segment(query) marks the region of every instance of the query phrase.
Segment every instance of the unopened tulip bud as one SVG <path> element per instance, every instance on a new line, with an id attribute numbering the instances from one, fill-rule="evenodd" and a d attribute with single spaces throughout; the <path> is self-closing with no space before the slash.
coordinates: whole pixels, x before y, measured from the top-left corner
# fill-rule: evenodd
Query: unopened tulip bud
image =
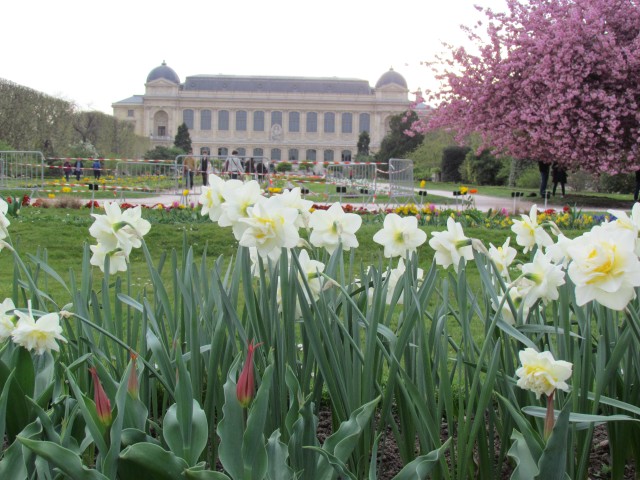
<path id="1" fill-rule="evenodd" d="M 254 345 L 252 340 L 248 346 L 248 354 L 242 371 L 238 379 L 236 392 L 239 403 L 245 408 L 250 404 L 255 394 L 255 385 L 254 376 L 253 357 L 255 348 L 259 347 L 261 344 Z"/>
<path id="2" fill-rule="evenodd" d="M 103 388 L 96 371 L 95 367 L 89 368 L 89 370 L 93 378 L 94 388 L 94 400 L 98 417 L 105 426 L 110 426 L 112 419 L 112 415 L 110 401 Z"/>

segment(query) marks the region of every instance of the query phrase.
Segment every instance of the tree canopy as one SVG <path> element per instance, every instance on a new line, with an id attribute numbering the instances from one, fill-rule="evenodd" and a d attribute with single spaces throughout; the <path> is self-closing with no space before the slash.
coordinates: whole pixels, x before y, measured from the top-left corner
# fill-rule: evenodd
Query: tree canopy
<path id="1" fill-rule="evenodd" d="M 192 144 L 188 128 L 186 123 L 182 123 L 178 128 L 174 141 L 174 146 L 184 151 L 184 153 L 189 153 L 192 149 Z"/>
<path id="2" fill-rule="evenodd" d="M 479 49 L 477 55 L 461 47 L 452 49 L 439 76 L 445 87 L 434 96 L 440 104 L 428 127 L 453 127 L 462 138 L 475 131 L 481 134 L 484 147 L 496 147 L 498 151 L 519 158 L 531 158 L 549 163 L 556 161 L 570 168 L 582 168 L 589 171 L 614 173 L 637 169 L 640 157 L 640 7 L 637 0 L 506 0 L 507 13 L 485 10 L 488 22 L 466 30 Z"/>
<path id="3" fill-rule="evenodd" d="M 420 133 L 408 135 L 405 132 L 418 120 L 418 116 L 414 110 L 403 114 L 399 114 L 391 117 L 389 124 L 389 131 L 383 139 L 379 150 L 376 155 L 377 161 L 386 162 L 391 158 L 402 158 L 408 153 L 416 149 L 422 142 L 424 135 Z"/>

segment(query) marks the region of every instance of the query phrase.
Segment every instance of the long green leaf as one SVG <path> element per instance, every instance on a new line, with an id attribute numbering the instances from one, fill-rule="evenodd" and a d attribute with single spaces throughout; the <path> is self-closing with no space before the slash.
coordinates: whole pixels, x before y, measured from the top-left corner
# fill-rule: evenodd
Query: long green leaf
<path id="1" fill-rule="evenodd" d="M 32 440 L 18 436 L 17 438 L 21 443 L 51 464 L 55 466 L 71 478 L 79 480 L 108 480 L 108 478 L 96 470 L 89 469 L 84 466 L 80 457 L 75 453 L 53 442 Z"/>
<path id="2" fill-rule="evenodd" d="M 404 467 L 397 475 L 393 477 L 393 480 L 409 480 L 426 478 L 438 464 L 440 460 L 451 444 L 452 438 L 449 438 L 441 447 L 426 454 L 418 457 Z"/>
<path id="3" fill-rule="evenodd" d="M 121 480 L 139 480 L 143 479 L 166 480 L 174 480 L 182 478 L 183 473 L 188 467 L 185 461 L 179 457 L 157 445 L 149 443 L 138 443 L 128 447 L 121 452 L 118 464 L 118 475 Z"/>

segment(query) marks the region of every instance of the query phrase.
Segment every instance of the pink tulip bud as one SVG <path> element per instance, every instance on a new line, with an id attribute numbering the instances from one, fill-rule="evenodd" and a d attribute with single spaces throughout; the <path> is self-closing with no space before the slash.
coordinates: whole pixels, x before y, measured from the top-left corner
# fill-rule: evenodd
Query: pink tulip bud
<path id="1" fill-rule="evenodd" d="M 259 347 L 261 344 L 254 345 L 252 340 L 248 346 L 248 352 L 245 364 L 238 380 L 236 392 L 239 403 L 245 408 L 250 404 L 255 394 L 254 368 L 253 365 L 253 356 L 255 348 Z"/>
<path id="2" fill-rule="evenodd" d="M 103 388 L 96 371 L 95 367 L 91 367 L 89 370 L 93 378 L 94 388 L 94 400 L 98 417 L 105 426 L 110 426 L 112 419 L 112 415 L 110 402 Z"/>

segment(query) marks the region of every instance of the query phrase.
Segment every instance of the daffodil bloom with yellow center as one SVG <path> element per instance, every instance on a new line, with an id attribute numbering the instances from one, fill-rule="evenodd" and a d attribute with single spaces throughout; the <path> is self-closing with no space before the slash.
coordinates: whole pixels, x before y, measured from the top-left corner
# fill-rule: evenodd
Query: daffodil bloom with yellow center
<path id="1" fill-rule="evenodd" d="M 345 213 L 340 204 L 337 202 L 330 206 L 328 210 L 317 210 L 312 213 L 309 220 L 309 226 L 312 230 L 309 240 L 312 245 L 320 248 L 324 248 L 331 254 L 341 243 L 344 250 L 358 247 L 359 244 L 355 234 L 362 224 L 362 219 L 359 215 L 351 213 Z"/>
<path id="2" fill-rule="evenodd" d="M 390 258 L 407 254 L 413 252 L 426 241 L 427 234 L 422 230 L 418 226 L 416 217 L 401 217 L 397 214 L 391 213 L 386 216 L 384 220 L 383 228 L 374 235 L 373 241 L 384 246 L 384 256 Z"/>
<path id="3" fill-rule="evenodd" d="M 577 304 L 581 306 L 592 300 L 614 310 L 623 310 L 629 302 L 635 298 L 635 288 L 640 286 L 640 261 L 635 253 L 636 235 L 632 230 L 622 228 L 617 230 L 614 236 L 607 227 L 601 226 L 593 229 L 572 241 L 571 250 L 572 260 L 568 268 L 568 275 L 576 286 L 575 291 Z"/>
<path id="4" fill-rule="evenodd" d="M 522 220 L 514 220 L 511 229 L 516 235 L 516 243 L 524 248 L 523 252 L 526 253 L 534 248 L 534 246 L 542 247 L 546 247 L 553 244 L 553 240 L 537 221 L 537 206 L 533 204 L 529 215 L 521 215 Z"/>
<path id="5" fill-rule="evenodd" d="M 270 197 L 266 199 L 262 196 L 260 201 L 248 209 L 248 216 L 239 220 L 246 225 L 239 243 L 243 246 L 256 248 L 259 255 L 264 258 L 268 257 L 274 260 L 278 260 L 282 248 L 290 249 L 297 245 L 299 236 L 295 221 L 299 212 L 293 208 L 284 206 L 278 197 Z"/>
<path id="6" fill-rule="evenodd" d="M 29 350 L 35 350 L 36 354 L 41 355 L 50 350 L 59 351 L 58 341 L 66 342 L 66 339 L 61 335 L 62 331 L 57 313 L 51 313 L 43 315 L 36 322 L 31 309 L 31 303 L 29 300 L 27 313 L 15 309 L 15 314 L 18 318 L 17 323 L 11 334 L 13 342 Z"/>
<path id="7" fill-rule="evenodd" d="M 532 348 L 527 348 L 519 352 L 519 356 L 522 366 L 516 370 L 516 374 L 519 378 L 516 384 L 521 388 L 534 392 L 539 399 L 543 393 L 549 397 L 557 388 L 567 392 L 569 387 L 566 382 L 570 377 L 572 373 L 572 364 L 568 362 L 560 360 L 555 360 L 552 354 L 548 351 L 542 352 L 538 352 Z"/>

